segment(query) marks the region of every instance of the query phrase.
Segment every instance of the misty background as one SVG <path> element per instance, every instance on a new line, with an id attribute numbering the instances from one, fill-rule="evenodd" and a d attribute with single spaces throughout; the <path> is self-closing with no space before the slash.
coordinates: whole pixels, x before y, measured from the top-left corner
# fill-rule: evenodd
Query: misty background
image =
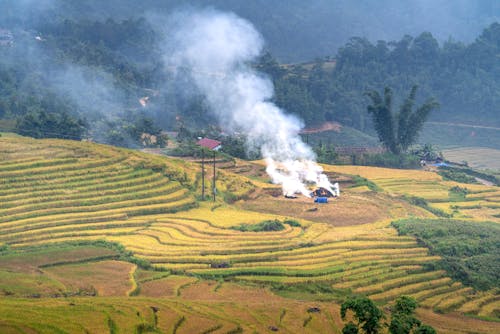
<path id="1" fill-rule="evenodd" d="M 256 0 L 251 1 L 239 0 L 110 0 L 106 1 L 94 0 L 1 0 L 0 5 L 0 19 L 8 25 L 28 26 L 37 27 L 41 22 L 54 21 L 67 18 L 75 20 L 105 20 L 111 17 L 117 21 L 147 16 L 151 13 L 167 15 L 178 9 L 211 7 L 223 11 L 230 11 L 252 22 L 263 36 L 268 49 L 280 62 L 300 62 L 335 54 L 337 50 L 353 36 L 365 37 L 374 43 L 378 40 L 396 40 L 407 34 L 414 36 L 426 31 L 431 32 L 441 43 L 449 38 L 467 43 L 473 41 L 487 25 L 500 20 L 500 2 L 495 0 L 413 0 L 409 1 L 389 0 L 374 1 L 370 0 L 314 0 L 306 1 L 296 0 L 278 1 Z"/>
<path id="2" fill-rule="evenodd" d="M 331 132 L 320 138 L 308 138 L 312 143 L 325 142 L 337 145 L 372 146 L 378 145 L 370 118 L 366 111 L 367 100 L 363 93 L 370 89 L 381 91 L 386 84 L 394 89 L 397 102 L 402 100 L 414 83 L 419 85 L 418 97 L 422 100 L 434 95 L 441 104 L 441 109 L 431 115 L 432 124 L 427 125 L 422 138 L 423 142 L 499 147 L 500 136 L 495 128 L 500 127 L 500 67 L 498 57 L 500 46 L 500 2 L 493 0 L 469 1 L 463 0 L 367 1 L 292 0 L 288 1 L 220 1 L 87 0 L 1 0 L 0 5 L 0 129 L 17 129 L 21 133 L 37 137 L 56 135 L 76 139 L 84 137 L 116 145 L 136 146 L 141 144 L 141 135 L 146 132 L 159 138 L 162 130 L 194 132 L 217 128 L 217 120 L 204 93 L 190 82 L 192 78 L 180 68 L 172 68 L 165 47 L 173 39 L 172 16 L 179 11 L 192 12 L 209 8 L 234 14 L 249 21 L 262 36 L 263 52 L 249 64 L 273 82 L 274 90 L 270 100 L 289 114 L 296 116 L 308 127 L 317 127 L 329 121 L 342 124 L 342 133 Z M 449 124 L 465 124 L 479 127 L 449 127 Z M 214 129 L 215 135 L 224 129 Z"/>

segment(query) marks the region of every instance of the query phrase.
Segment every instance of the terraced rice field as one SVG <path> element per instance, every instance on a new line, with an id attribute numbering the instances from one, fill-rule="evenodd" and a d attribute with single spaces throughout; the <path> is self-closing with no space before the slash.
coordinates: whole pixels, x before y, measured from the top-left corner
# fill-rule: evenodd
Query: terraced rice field
<path id="1" fill-rule="evenodd" d="M 461 162 L 466 161 L 470 167 L 479 169 L 500 170 L 500 150 L 496 149 L 480 147 L 464 147 L 462 148 L 452 148 L 443 150 L 443 153 L 446 159 L 451 161 L 460 163 Z"/>
<path id="2" fill-rule="evenodd" d="M 64 239 L 95 235 L 102 236 L 128 233 L 144 226 L 145 220 L 136 218 L 148 214 L 174 211 L 194 206 L 196 202 L 190 192 L 177 181 L 169 179 L 166 175 L 169 171 L 155 171 L 156 166 L 150 169 L 142 167 L 141 160 L 145 159 L 135 152 L 87 143 L 55 141 L 37 141 L 26 139 L 17 139 L 13 141 L 1 138 L 0 189 L 0 242 L 16 247 L 39 242 L 56 242 Z"/>
<path id="3" fill-rule="evenodd" d="M 430 171 L 400 170 L 372 167 L 344 166 L 326 166 L 327 171 L 358 175 L 364 177 L 372 181 L 384 191 L 395 196 L 413 196 L 421 198 L 429 202 L 430 206 L 442 210 L 455 218 L 500 221 L 500 192 L 498 187 L 475 184 L 463 184 L 451 181 L 445 181 L 437 173 Z M 463 188 L 467 188 L 468 194 L 461 200 L 454 198 L 450 191 L 452 188 L 457 186 Z"/>
<path id="4" fill-rule="evenodd" d="M 67 301 L 38 301 L 32 310 L 46 307 L 53 325 L 33 314 L 33 323 L 37 326 L 57 326 L 71 332 L 83 332 L 83 327 L 91 332 L 110 331 L 118 323 L 127 331 L 142 323 L 170 332 L 182 332 L 227 333 L 241 326 L 251 330 L 265 330 L 270 325 L 283 322 L 283 332 L 320 332 L 323 327 L 339 333 L 338 311 L 313 316 L 309 325 L 303 325 L 308 316 L 303 303 L 279 300 L 288 307 L 283 321 L 279 305 L 263 312 L 262 302 L 247 316 L 244 311 L 246 304 L 230 303 L 234 310 L 234 321 L 225 314 L 229 305 L 226 299 L 219 305 L 190 302 L 198 297 L 188 292 L 212 280 L 230 280 L 248 285 L 314 283 L 324 284 L 344 293 L 364 294 L 381 304 L 389 303 L 402 294 L 414 295 L 424 307 L 445 312 L 460 311 L 487 317 L 498 316 L 498 292 L 480 294 L 451 280 L 444 271 L 428 269 L 439 257 L 432 256 L 411 237 L 400 237 L 389 225 L 391 220 L 423 212 L 419 209 L 408 211 L 409 204 L 396 204 L 389 218 L 364 224 L 337 226 L 321 221 L 298 219 L 299 226 L 285 224 L 282 231 L 244 232 L 231 228 L 243 224 L 254 224 L 267 220 L 287 221 L 286 211 L 270 214 L 248 211 L 226 204 L 219 198 L 216 203 L 196 201 L 199 188 L 198 166 L 160 157 L 152 157 L 133 151 L 88 143 L 54 140 L 35 140 L 2 136 L 0 142 L 0 245 L 5 244 L 15 251 L 78 240 L 104 240 L 121 244 L 136 257 L 147 261 L 160 272 L 146 275 L 131 264 L 119 264 L 110 259 L 91 266 L 77 263 L 56 266 L 42 271 L 48 289 L 63 289 L 59 286 L 86 289 L 78 284 L 90 270 L 94 273 L 91 285 L 99 295 L 139 295 L 138 299 L 120 299 L 120 306 L 109 306 L 109 300 L 91 302 L 76 300 L 79 312 L 98 313 L 96 322 L 69 328 L 62 319 L 72 316 L 62 309 L 69 307 Z M 366 177 L 383 189 L 385 196 L 405 194 L 422 197 L 437 205 L 445 204 L 452 183 L 443 182 L 436 173 L 351 167 L 331 167 L 332 171 Z M 223 171 L 218 174 L 221 192 L 246 193 L 261 183 Z M 7 310 L 0 318 L 9 320 L 8 325 L 0 322 L 0 329 L 28 326 L 14 321 L 15 309 L 25 302 L 1 298 L 0 309 Z M 477 185 L 467 200 L 494 203 L 498 190 Z M 106 286 L 105 277 L 115 269 L 121 280 L 114 293 Z M 159 301 L 142 297 L 171 296 L 179 299 Z M 160 314 L 150 310 L 153 303 L 160 305 Z M 300 315 L 294 313 L 290 304 L 299 305 Z M 351 199 L 363 198 L 354 190 Z M 460 214 L 469 214 L 468 209 L 459 208 Z M 330 311 L 337 306 L 322 306 Z M 133 319 L 124 314 L 138 314 Z M 27 296 L 21 291 L 17 296 Z"/>

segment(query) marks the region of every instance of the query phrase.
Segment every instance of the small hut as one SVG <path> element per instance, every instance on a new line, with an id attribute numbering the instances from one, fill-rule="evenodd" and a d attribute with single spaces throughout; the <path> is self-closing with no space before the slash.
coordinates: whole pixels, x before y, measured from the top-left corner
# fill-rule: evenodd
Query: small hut
<path id="1" fill-rule="evenodd" d="M 214 151 L 219 151 L 222 147 L 222 143 L 219 141 L 207 138 L 201 138 L 197 143 L 197 145 L 207 148 Z"/>

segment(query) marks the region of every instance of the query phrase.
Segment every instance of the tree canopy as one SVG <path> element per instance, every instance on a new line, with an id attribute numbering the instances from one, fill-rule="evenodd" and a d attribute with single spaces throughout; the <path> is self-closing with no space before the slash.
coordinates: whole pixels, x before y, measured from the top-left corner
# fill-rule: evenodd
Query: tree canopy
<path id="1" fill-rule="evenodd" d="M 400 40 L 372 42 L 364 37 L 352 37 L 334 54 L 302 64 L 281 64 L 269 53 L 264 54 L 254 65 L 258 70 L 268 74 L 275 86 L 273 101 L 287 112 L 295 114 L 304 120 L 307 126 L 315 126 L 327 122 L 336 122 L 376 136 L 370 113 L 366 114 L 366 97 L 363 92 L 378 90 L 382 87 L 391 87 L 392 103 L 400 106 L 400 97 L 407 95 L 414 85 L 418 85 L 420 93 L 425 96 L 433 95 L 441 102 L 440 110 L 427 116 L 433 121 L 464 123 L 476 125 L 499 126 L 498 109 L 500 102 L 500 63 L 497 58 L 500 51 L 500 23 L 493 23 L 482 32 L 475 41 L 467 44 L 450 40 L 440 44 L 429 31 L 416 36 L 403 36 Z M 186 94 L 184 82 L 180 86 L 162 66 L 161 42 L 165 36 L 144 19 L 114 19 L 98 20 L 75 17 L 61 17 L 31 22 L 30 31 L 12 28 L 15 41 L 12 47 L 0 47 L 0 118 L 14 120 L 31 112 L 66 113 L 76 119 L 86 119 L 90 133 L 99 127 L 93 126 L 101 120 L 92 113 L 92 108 L 110 113 L 106 105 L 101 106 L 98 99 L 78 97 L 85 102 L 83 106 L 65 91 L 53 86 L 54 72 L 67 73 L 68 68 L 60 64 L 80 69 L 87 78 L 104 77 L 110 83 L 106 87 L 119 102 L 116 107 L 120 112 L 112 115 L 120 117 L 130 111 L 146 110 L 149 118 L 161 129 L 177 130 L 181 124 L 195 131 L 217 122 L 209 112 L 203 97 L 195 91 Z M 407 131 L 394 134 L 402 151 L 415 138 L 417 132 Z M 410 124 L 416 124 L 423 119 L 411 117 L 425 114 L 423 110 L 394 121 L 394 129 Z M 146 107 L 139 105 L 138 100 L 146 96 L 150 98 Z M 77 87 L 77 96 L 90 91 L 85 87 Z M 106 89 L 95 89 L 101 94 Z"/>
<path id="2" fill-rule="evenodd" d="M 384 90 L 383 96 L 376 91 L 369 91 L 365 94 L 371 99 L 372 104 L 367 107 L 368 113 L 372 115 L 373 123 L 378 136 L 382 144 L 391 152 L 395 154 L 406 152 L 410 145 L 415 143 L 422 128 L 431 111 L 440 105 L 433 99 L 428 99 L 425 103 L 413 110 L 417 88 L 417 86 L 413 86 L 408 96 L 400 108 L 398 114 L 392 111 L 393 100 L 392 91 L 388 86 Z"/>
<path id="3" fill-rule="evenodd" d="M 353 312 L 353 317 L 357 322 L 357 326 L 352 323 L 348 324 L 349 332 L 347 333 L 354 333 L 354 325 L 359 330 L 360 327 L 366 334 L 378 334 L 381 327 L 380 321 L 384 317 L 382 312 L 368 297 L 353 297 L 355 298 L 350 298 L 341 305 L 341 315 L 342 319 L 346 319 L 347 311 L 350 310 Z"/>

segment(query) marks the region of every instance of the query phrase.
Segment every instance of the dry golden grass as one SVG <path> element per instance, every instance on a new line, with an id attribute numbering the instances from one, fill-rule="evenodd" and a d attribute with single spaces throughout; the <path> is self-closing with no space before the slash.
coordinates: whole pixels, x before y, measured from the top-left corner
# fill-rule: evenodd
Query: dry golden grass
<path id="1" fill-rule="evenodd" d="M 424 323 L 430 325 L 436 329 L 437 333 L 444 334 L 450 334 L 489 333 L 496 333 L 500 332 L 500 323 L 484 321 L 461 315 L 457 313 L 443 314 L 438 314 L 430 310 L 419 308 L 417 311 L 417 317 Z"/>
<path id="2" fill-rule="evenodd" d="M 441 272 L 420 272 L 423 263 L 437 260 L 411 238 L 399 236 L 389 225 L 392 220 L 411 216 L 432 217 L 430 213 L 396 197 L 407 195 L 423 197 L 444 209 L 453 183 L 443 181 L 433 172 L 393 170 L 367 167 L 337 166 L 325 167 L 326 171 L 364 176 L 382 188 L 382 192 L 374 192 L 365 187 L 343 190 L 341 197 L 325 205 L 318 205 L 305 198 L 290 200 L 269 195 L 275 186 L 267 183 L 259 164 L 240 162 L 219 172 L 219 191 L 229 191 L 238 196 L 248 196 L 255 186 L 263 187 L 250 195 L 251 199 L 237 202 L 236 206 L 224 205 L 219 198 L 216 203 L 204 202 L 197 208 L 173 213 L 168 211 L 184 209 L 195 204 L 194 194 L 186 187 L 199 179 L 199 166 L 183 161 L 100 145 L 56 140 L 40 141 L 10 137 L 0 137 L 0 185 L 7 185 L 0 190 L 0 242 L 9 242 L 14 248 L 73 240 L 103 239 L 121 243 L 137 257 L 149 260 L 155 266 L 182 272 L 212 275 L 219 277 L 235 274 L 237 280 L 291 283 L 319 281 L 371 294 L 375 300 L 389 301 L 403 293 L 415 294 L 424 302 L 434 297 L 431 293 L 449 294 L 450 299 L 438 301 L 441 309 L 455 309 L 479 296 L 469 294 L 469 290 L 453 286 L 452 281 Z M 140 272 L 135 275 L 140 289 L 136 289 L 132 277 L 134 265 L 113 261 L 58 266 L 44 269 L 49 278 L 42 282 L 46 293 L 68 288 L 72 290 L 96 288 L 99 294 L 125 296 L 132 291 L 140 291 L 142 297 L 120 299 L 120 313 L 112 313 L 113 321 L 120 324 L 121 332 L 134 332 L 138 321 L 152 321 L 151 305 L 160 305 L 158 328 L 171 333 L 173 324 L 184 316 L 186 320 L 177 333 L 199 332 L 220 325 L 219 332 L 228 332 L 239 324 L 247 331 L 267 331 L 269 326 L 278 322 L 283 309 L 288 310 L 279 331 L 294 333 L 330 331 L 339 332 L 342 324 L 338 320 L 338 307 L 330 303 L 320 306 L 325 310 L 335 310 L 336 314 L 314 315 L 307 326 L 303 327 L 308 302 L 281 299 L 266 290 L 211 281 L 199 281 L 186 276 L 153 276 L 140 278 Z M 286 218 L 298 219 L 302 227 L 285 226 L 283 231 L 254 233 L 231 230 L 232 226 Z M 490 205 L 488 215 L 493 216 L 497 193 L 484 186 L 471 186 L 473 204 Z M 480 312 L 490 315 L 496 312 L 496 305 L 486 300 Z M 474 220 L 482 216 L 473 209 L 459 208 L 460 214 L 472 214 Z M 107 300 L 100 298 L 86 304 L 90 309 Z M 212 263 L 227 263 L 230 268 L 209 268 Z M 106 317 L 99 310 L 97 316 L 106 324 Z M 235 168 L 240 170 L 240 175 L 231 174 Z M 20 277 L 10 275 L 11 283 Z M 44 307 L 47 311 L 51 308 L 48 300 Z M 47 321 L 35 316 L 37 322 Z M 84 319 L 86 329 L 91 325 Z M 268 272 L 276 276 L 262 276 Z M 182 185 L 171 180 L 182 180 Z M 59 303 L 54 310 L 61 311 Z M 48 311 L 48 319 L 54 316 Z"/>
<path id="3" fill-rule="evenodd" d="M 65 247 L 61 247 L 44 249 L 28 252 L 22 252 L 15 254 L 4 255 L 0 257 L 0 268 L 14 272 L 25 273 L 33 273 L 38 272 L 39 267 L 58 263 L 71 261 L 75 262 L 88 261 L 105 256 L 109 256 L 110 257 L 118 255 L 116 251 L 102 247 L 88 246 L 67 246 Z"/>
<path id="4" fill-rule="evenodd" d="M 401 295 L 410 295 L 425 289 L 443 284 L 447 284 L 451 282 L 451 280 L 448 276 L 443 278 L 440 278 L 427 281 L 410 284 L 395 288 L 376 294 L 370 295 L 370 298 L 377 301 L 394 299 Z M 428 305 L 427 303 L 422 305 Z"/>
<path id="5" fill-rule="evenodd" d="M 446 273 L 443 271 L 432 271 L 430 272 L 421 273 L 415 274 L 405 275 L 404 277 L 400 277 L 393 279 L 389 280 L 385 280 L 380 283 L 362 287 L 355 290 L 357 293 L 370 294 L 381 293 L 395 287 L 399 287 L 408 283 L 413 284 L 418 283 L 423 281 L 427 281 L 440 278 Z"/>
<path id="6" fill-rule="evenodd" d="M 456 291 L 456 295 L 450 296 L 449 296 L 445 299 L 441 300 L 436 306 L 435 304 L 435 309 L 444 312 L 451 309 L 456 308 L 457 304 L 459 306 L 466 302 L 470 298 L 466 295 L 472 293 L 473 289 L 471 288 L 466 288 L 461 290 Z"/>
<path id="7" fill-rule="evenodd" d="M 79 291 L 77 290 L 92 291 L 94 288 L 99 296 L 127 296 L 129 291 L 133 288 L 130 278 L 130 272 L 135 266 L 130 262 L 112 261 L 104 261 L 79 264 L 64 265 L 55 267 L 50 267 L 43 269 L 47 276 L 64 284 L 69 291 Z"/>
<path id="8" fill-rule="evenodd" d="M 498 317 L 498 315 L 500 311 L 500 301 L 497 295 L 497 298 L 489 301 L 481 306 L 481 310 L 478 313 L 479 316 L 492 317 Z"/>
<path id="9" fill-rule="evenodd" d="M 194 225 L 196 220 L 207 221 L 213 226 L 220 228 L 227 228 L 233 226 L 239 225 L 244 223 L 249 224 L 253 224 L 261 222 L 265 220 L 284 219 L 285 217 L 281 215 L 268 214 L 243 210 L 231 206 L 225 205 L 219 206 L 221 205 L 214 206 L 212 203 L 207 202 L 200 204 L 200 207 L 189 211 L 188 215 L 182 212 L 177 213 L 165 216 L 176 218 L 188 218 L 193 221 Z"/>
<path id="10" fill-rule="evenodd" d="M 148 297 L 174 297 L 180 294 L 180 288 L 189 284 L 196 282 L 197 280 L 196 278 L 181 276 L 172 275 L 167 277 L 149 281 L 140 284 L 140 295 Z"/>
<path id="11" fill-rule="evenodd" d="M 446 290 L 441 293 L 435 294 L 432 296 L 430 296 L 421 302 L 421 305 L 426 307 L 433 308 L 438 308 L 441 303 L 447 304 L 448 300 L 453 300 L 453 298 L 459 298 L 463 296 L 470 295 L 473 290 L 467 287 L 460 287 L 460 289 L 453 289 L 450 291 L 446 291 Z M 465 300 L 462 301 L 465 302 Z"/>
<path id="12" fill-rule="evenodd" d="M 427 171 L 406 170 L 400 169 L 392 169 L 376 167 L 358 166 L 343 166 L 323 165 L 324 170 L 328 172 L 332 172 L 355 175 L 359 175 L 370 180 L 374 180 L 375 181 L 385 179 L 400 179 L 424 181 L 441 181 L 441 177 L 435 173 Z"/>
<path id="13" fill-rule="evenodd" d="M 482 306 L 488 304 L 488 303 L 497 301 L 497 304 L 500 299 L 497 294 L 490 292 L 480 292 L 482 293 L 477 293 L 477 294 L 474 299 L 463 304 L 459 309 L 460 312 L 467 313 L 478 314 L 481 309 Z"/>
<path id="14" fill-rule="evenodd" d="M 90 332 L 108 332 L 107 317 L 112 319 L 118 330 L 125 333 L 134 332 L 136 325 L 142 322 L 153 323 L 152 305 L 157 308 L 158 330 L 171 332 L 173 324 L 184 315 L 186 321 L 179 329 L 179 333 L 200 333 L 217 325 L 222 325 L 221 329 L 223 333 L 236 328 L 238 323 L 245 332 L 267 332 L 270 325 L 277 326 L 282 333 L 320 333 L 329 332 L 340 333 L 343 323 L 340 318 L 339 306 L 331 302 L 303 302 L 276 296 L 265 289 L 241 286 L 230 283 L 220 284 L 216 282 L 203 281 L 183 287 L 179 297 L 161 298 L 152 299 L 143 297 L 127 298 L 72 298 L 68 300 L 57 299 L 47 300 L 0 300 L 0 309 L 4 324 L 18 324 L 21 320 L 27 328 L 40 328 L 41 324 L 50 324 L 65 331 L 78 333 L 83 327 Z M 439 315 L 424 309 L 417 309 L 417 315 L 422 321 L 433 326 L 441 333 L 497 333 L 500 327 L 499 323 L 482 321 L 457 314 Z M 322 311 L 313 315 L 310 323 L 304 328 L 304 320 L 312 315 L 306 311 L 310 307 L 318 307 Z"/>

